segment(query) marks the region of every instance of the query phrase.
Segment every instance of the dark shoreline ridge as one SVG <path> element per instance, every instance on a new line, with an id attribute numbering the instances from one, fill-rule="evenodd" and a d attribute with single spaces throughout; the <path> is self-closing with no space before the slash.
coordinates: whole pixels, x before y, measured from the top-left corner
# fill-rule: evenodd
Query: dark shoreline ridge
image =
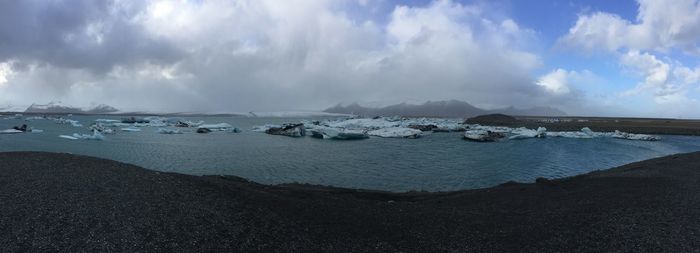
<path id="1" fill-rule="evenodd" d="M 131 165 L 103 159 L 66 154 L 30 152 L 0 153 L 0 248 L 7 251 L 207 251 L 307 252 L 311 251 L 374 252 L 494 251 L 499 252 L 526 251 L 615 251 L 690 252 L 700 247 L 700 152 L 667 156 L 574 177 L 555 180 L 542 179 L 533 184 L 507 183 L 493 188 L 440 193 L 391 193 L 295 184 L 267 186 L 228 176 L 193 176 L 152 171 Z"/>

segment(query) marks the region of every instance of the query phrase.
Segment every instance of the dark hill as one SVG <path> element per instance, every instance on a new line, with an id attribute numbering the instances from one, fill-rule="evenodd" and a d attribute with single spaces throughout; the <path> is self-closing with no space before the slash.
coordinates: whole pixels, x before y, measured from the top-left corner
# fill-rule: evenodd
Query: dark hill
<path id="1" fill-rule="evenodd" d="M 502 114 L 489 114 L 487 115 L 482 115 L 470 118 L 464 121 L 465 124 L 476 124 L 494 126 L 512 126 L 516 125 L 521 122 L 514 117 Z"/>

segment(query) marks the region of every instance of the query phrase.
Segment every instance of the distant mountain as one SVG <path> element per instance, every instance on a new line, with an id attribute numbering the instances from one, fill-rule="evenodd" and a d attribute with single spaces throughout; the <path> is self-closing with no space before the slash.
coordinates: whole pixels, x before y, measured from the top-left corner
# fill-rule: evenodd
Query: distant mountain
<path id="1" fill-rule="evenodd" d="M 53 102 L 53 101 L 47 104 L 33 104 L 25 110 L 25 113 L 83 113 L 83 110 L 79 108 L 64 105 L 60 102 Z"/>
<path id="2" fill-rule="evenodd" d="M 352 114 L 371 117 L 376 116 L 411 116 L 418 117 L 422 116 L 439 117 L 472 117 L 485 114 L 498 113 L 519 116 L 563 116 L 567 114 L 555 108 L 547 107 L 535 107 L 527 109 L 518 109 L 512 106 L 507 108 L 494 110 L 487 110 L 476 107 L 464 101 L 452 100 L 447 101 L 431 101 L 418 105 L 404 103 L 377 108 L 368 107 L 364 107 L 356 103 L 345 106 L 339 104 L 323 111 L 333 113 Z"/>
<path id="3" fill-rule="evenodd" d="M 463 101 L 450 100 L 448 101 L 438 101 L 434 102 L 430 101 L 420 105 L 417 105 L 404 103 L 378 108 L 363 107 L 356 103 L 347 106 L 337 105 L 326 110 L 324 112 L 351 114 L 367 116 L 390 116 L 395 115 L 406 116 L 410 116 L 457 117 L 468 117 L 486 113 L 486 111 Z"/>
<path id="4" fill-rule="evenodd" d="M 37 104 L 35 103 L 28 107 L 24 112 L 27 113 L 39 113 L 54 114 L 58 113 L 65 114 L 102 114 L 118 112 L 118 109 L 108 105 L 102 104 L 95 106 L 90 108 L 84 109 L 78 107 L 68 106 L 60 102 L 55 102 L 53 101 L 47 104 Z"/>
<path id="5" fill-rule="evenodd" d="M 120 111 L 114 107 L 104 104 L 100 104 L 98 105 L 88 109 L 84 110 L 84 113 L 93 114 L 101 114 L 114 113 Z"/>

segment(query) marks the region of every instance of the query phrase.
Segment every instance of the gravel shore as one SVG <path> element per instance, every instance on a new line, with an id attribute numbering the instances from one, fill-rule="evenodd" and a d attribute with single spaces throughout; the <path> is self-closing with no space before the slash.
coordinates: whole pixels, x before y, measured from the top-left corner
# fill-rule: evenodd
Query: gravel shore
<path id="1" fill-rule="evenodd" d="M 630 252 L 697 252 L 700 248 L 700 152 L 669 156 L 570 178 L 555 180 L 543 179 L 534 184 L 508 183 L 492 188 L 442 193 L 391 193 L 294 184 L 273 186 L 263 185 L 230 176 L 195 176 L 151 171 L 136 166 L 103 159 L 66 154 L 27 152 L 0 153 L 0 249 L 5 252 L 30 251 L 99 252 L 169 251 L 285 252 L 573 252 L 625 251 Z"/>

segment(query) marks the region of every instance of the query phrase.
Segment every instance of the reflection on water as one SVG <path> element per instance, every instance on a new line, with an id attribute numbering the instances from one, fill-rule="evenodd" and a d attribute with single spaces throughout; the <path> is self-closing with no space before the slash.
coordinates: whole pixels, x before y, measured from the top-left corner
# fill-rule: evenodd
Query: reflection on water
<path id="1" fill-rule="evenodd" d="M 134 164 L 156 170 L 199 175 L 204 174 L 237 175 L 257 182 L 270 184 L 294 182 L 395 191 L 421 190 L 442 191 L 487 187 L 510 181 L 532 182 L 537 177 L 564 177 L 617 166 L 632 162 L 670 154 L 700 150 L 700 138 L 684 136 L 663 136 L 663 140 L 658 142 L 631 141 L 607 138 L 589 139 L 558 138 L 513 140 L 494 143 L 478 143 L 463 141 L 458 133 L 433 133 L 418 139 L 391 139 L 373 138 L 357 141 L 338 141 L 274 136 L 248 131 L 253 126 L 268 123 L 297 122 L 301 119 L 223 117 L 188 118 L 192 121 L 204 120 L 208 123 L 225 122 L 245 130 L 241 133 L 226 133 L 166 135 L 156 133 L 157 128 L 144 128 L 142 132 L 110 134 L 105 141 L 75 141 L 58 138 L 60 134 L 88 133 L 87 129 L 55 124 L 44 120 L 33 121 L 29 124 L 46 132 L 40 133 L 9 135 L 0 135 L 0 151 L 41 151 L 64 152 L 101 157 Z M 0 129 L 5 129 L 24 122 L 19 120 L 0 120 Z M 95 119 L 104 117 L 74 116 L 86 126 Z"/>

